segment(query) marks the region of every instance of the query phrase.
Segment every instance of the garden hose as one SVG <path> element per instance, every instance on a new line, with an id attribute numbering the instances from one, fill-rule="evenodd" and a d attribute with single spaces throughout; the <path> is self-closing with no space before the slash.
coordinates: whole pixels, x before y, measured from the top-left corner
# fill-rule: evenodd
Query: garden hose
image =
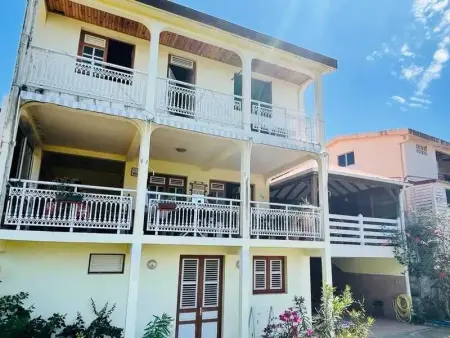
<path id="1" fill-rule="evenodd" d="M 412 304 L 411 299 L 408 295 L 404 294 L 402 294 L 397 296 L 395 300 L 393 302 L 393 307 L 396 314 L 396 316 L 397 320 L 401 322 L 408 323 L 411 321 L 412 309 Z"/>

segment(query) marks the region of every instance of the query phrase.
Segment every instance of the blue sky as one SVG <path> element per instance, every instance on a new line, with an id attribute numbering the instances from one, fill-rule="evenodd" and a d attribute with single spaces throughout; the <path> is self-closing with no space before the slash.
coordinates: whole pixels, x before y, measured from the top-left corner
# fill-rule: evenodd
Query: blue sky
<path id="1" fill-rule="evenodd" d="M 443 139 L 449 139 L 450 125 L 449 121 L 450 113 L 450 75 L 448 67 L 450 40 L 450 4 L 448 0 L 388 0 L 366 1 L 342 0 L 241 0 L 214 1 L 207 0 L 177 0 L 182 4 L 290 42 L 337 59 L 339 68 L 337 72 L 326 77 L 324 85 L 324 104 L 327 134 L 328 138 L 347 133 L 410 127 Z M 3 48 L 0 58 L 0 94 L 6 94 L 9 89 L 25 4 L 24 0 L 9 2 L 7 10 L 0 12 L 0 38 Z"/>

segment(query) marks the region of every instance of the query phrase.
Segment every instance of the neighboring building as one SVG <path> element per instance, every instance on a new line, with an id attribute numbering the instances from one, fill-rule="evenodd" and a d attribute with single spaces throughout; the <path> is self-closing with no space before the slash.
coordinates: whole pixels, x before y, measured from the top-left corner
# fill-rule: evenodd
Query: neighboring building
<path id="1" fill-rule="evenodd" d="M 415 211 L 422 209 L 433 210 L 437 212 L 446 211 L 450 202 L 450 143 L 441 139 L 410 129 L 400 129 L 340 136 L 328 142 L 327 149 L 330 159 L 330 165 L 336 165 L 387 177 L 396 178 L 414 184 L 406 192 L 408 210 Z"/>
<path id="2" fill-rule="evenodd" d="M 337 68 L 335 60 L 165 0 L 110 1 L 29 0 L 12 88 L 6 108 L 0 162 L 1 211 L 0 247 L 1 295 L 27 291 L 38 315 L 48 316 L 56 312 L 67 313 L 67 321 L 74 320 L 78 310 L 89 320 L 91 296 L 97 303 L 115 303 L 114 324 L 125 328 L 125 338 L 140 337 L 148 320 L 164 312 L 175 318 L 174 329 L 178 338 L 249 337 L 253 329 L 259 331 L 267 322 L 271 307 L 275 314 L 290 306 L 294 295 L 304 296 L 311 305 L 310 258 L 321 257 L 323 281 L 332 283 L 332 273 L 327 191 L 328 163 L 325 151 L 322 104 L 322 77 Z M 269 179 L 312 158 L 318 162 L 319 206 L 280 205 L 270 201 Z M 315 111 L 304 111 L 303 94 L 308 85 L 314 86 Z M 256 328 L 249 326 L 251 314 Z"/>
<path id="3" fill-rule="evenodd" d="M 366 301 L 366 310 L 370 313 L 381 313 L 373 307 L 376 301 L 383 302 L 384 316 L 395 319 L 396 315 L 391 305 L 394 299 L 401 294 L 410 294 L 409 284 L 404 275 L 404 268 L 396 261 L 392 248 L 388 245 L 390 236 L 404 226 L 404 218 L 402 217 L 403 199 L 402 189 L 409 185 L 397 179 L 388 178 L 330 164 L 328 189 L 329 203 L 329 219 L 331 252 L 333 268 L 333 283 L 339 290 L 349 284 L 356 297 Z M 310 161 L 272 180 L 270 191 L 271 200 L 278 203 L 299 204 L 308 202 L 317 205 L 319 197 L 317 164 Z M 312 300 L 313 304 L 319 303 L 321 294 L 320 286 L 320 260 L 314 258 L 311 262 Z"/>

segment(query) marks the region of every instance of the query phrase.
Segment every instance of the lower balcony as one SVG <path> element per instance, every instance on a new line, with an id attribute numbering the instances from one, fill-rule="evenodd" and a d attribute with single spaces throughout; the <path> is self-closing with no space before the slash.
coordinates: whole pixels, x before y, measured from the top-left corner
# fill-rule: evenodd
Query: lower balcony
<path id="1" fill-rule="evenodd" d="M 11 180 L 8 191 L 4 221 L 5 229 L 69 232 L 116 233 L 129 233 L 132 227 L 132 198 L 130 194 L 133 190 L 108 188 L 103 187 L 40 181 L 20 180 Z"/>

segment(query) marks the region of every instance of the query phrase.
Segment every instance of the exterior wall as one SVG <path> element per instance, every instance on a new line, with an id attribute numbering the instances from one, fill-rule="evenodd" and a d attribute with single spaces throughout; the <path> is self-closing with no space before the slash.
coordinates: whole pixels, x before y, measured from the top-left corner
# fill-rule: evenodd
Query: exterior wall
<path id="1" fill-rule="evenodd" d="M 403 177 L 402 160 L 401 142 L 403 142 L 403 136 L 390 136 L 374 137 L 363 139 L 344 140 L 335 143 L 327 147 L 327 151 L 329 154 L 329 164 L 338 166 L 338 156 L 342 154 L 354 151 L 355 155 L 355 164 L 347 168 L 387 177 L 395 178 L 399 178 Z"/>
<path id="2" fill-rule="evenodd" d="M 128 253 L 127 245 L 99 244 L 83 244 L 23 242 L 14 242 L 8 241 L 4 252 L 0 253 L 0 263 L 1 271 L 0 276 L 1 284 L 0 295 L 14 294 L 22 291 L 30 293 L 28 305 L 36 305 L 35 314 L 47 317 L 56 312 L 67 315 L 67 322 L 74 321 L 78 310 L 88 324 L 93 318 L 89 299 L 92 297 L 98 306 L 103 306 L 107 301 L 111 305 L 116 303 L 116 308 L 112 315 L 113 324 L 124 328 L 127 297 L 128 278 L 130 265 L 128 254 L 126 257 L 124 274 L 88 274 L 89 253 Z"/>
<path id="3" fill-rule="evenodd" d="M 366 274 L 377 274 L 388 275 L 401 276 L 405 269 L 399 264 L 395 258 L 333 258 L 333 263 L 341 270 L 345 272 L 353 273 Z"/>
<path id="4" fill-rule="evenodd" d="M 56 312 L 67 315 L 67 322 L 74 320 L 78 310 L 89 323 L 92 318 L 90 305 L 90 296 L 100 306 L 107 302 L 111 305 L 117 304 L 112 316 L 113 324 L 123 328 L 125 319 L 130 262 L 128 245 L 16 242 L 8 241 L 4 252 L 0 254 L 0 261 L 2 286 L 0 296 L 24 291 L 30 293 L 29 305 L 35 305 L 36 309 L 35 314 L 47 317 Z M 223 308 L 223 337 L 238 337 L 239 307 L 239 269 L 237 265 L 239 258 L 239 248 L 149 245 L 143 246 L 140 272 L 136 337 L 140 337 L 147 323 L 156 315 L 166 313 L 176 319 L 179 266 L 180 255 L 224 255 Z M 271 305 L 275 316 L 291 305 L 294 295 L 305 297 L 309 309 L 311 304 L 310 287 L 309 257 L 304 255 L 301 250 L 287 249 L 251 249 L 251 255 L 267 255 L 286 256 L 287 294 L 251 295 L 251 301 L 255 322 L 255 333 L 259 333 L 267 323 Z M 90 253 L 126 253 L 124 274 L 87 274 Z M 147 262 L 152 259 L 157 261 L 157 266 L 154 270 L 147 269 Z"/>
<path id="5" fill-rule="evenodd" d="M 405 160 L 406 168 L 406 176 L 408 180 L 413 181 L 421 181 L 429 179 L 438 179 L 438 173 L 436 157 L 436 153 L 434 147 L 430 145 L 425 142 L 417 142 L 413 140 L 410 140 L 404 143 Z M 417 152 L 416 145 L 427 146 L 427 154 L 425 155 Z"/>
<path id="6" fill-rule="evenodd" d="M 41 0 L 32 45 L 72 55 L 77 55 L 81 30 L 93 33 L 135 45 L 134 62 L 134 69 L 147 73 L 147 68 L 149 56 L 149 41 L 137 38 L 104 28 L 51 13 L 47 13 L 42 0 Z M 236 67 L 165 46 L 160 46 L 158 68 L 158 76 L 166 78 L 169 53 L 196 61 L 196 85 L 205 88 L 232 95 L 234 94 L 234 84 L 233 79 L 235 74 L 240 72 L 241 68 Z M 297 110 L 299 109 L 300 86 L 288 82 L 258 74 L 253 74 L 254 78 L 272 82 L 272 95 L 273 104 L 279 106 Z"/>

